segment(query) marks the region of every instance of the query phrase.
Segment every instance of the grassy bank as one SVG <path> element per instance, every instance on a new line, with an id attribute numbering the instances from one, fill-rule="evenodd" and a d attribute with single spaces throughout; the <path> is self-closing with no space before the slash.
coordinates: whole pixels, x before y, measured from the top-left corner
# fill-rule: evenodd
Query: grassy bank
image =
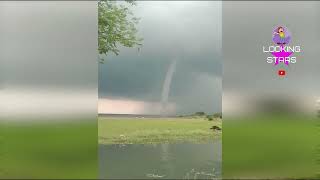
<path id="1" fill-rule="evenodd" d="M 319 148 L 320 141 L 319 120 L 303 115 L 299 116 L 269 115 L 255 116 L 243 118 L 231 119 L 225 118 L 223 126 L 224 128 L 222 141 L 223 145 L 223 178 L 230 179 L 236 178 L 241 179 L 319 179 Z"/>
<path id="2" fill-rule="evenodd" d="M 187 117 L 178 118 L 120 118 L 100 117 L 98 122 L 99 136 L 99 144 L 142 144 L 165 143 L 173 143 L 186 142 L 203 143 L 208 142 L 220 137 L 221 131 L 215 131 L 209 128 L 215 125 L 221 127 L 221 119 L 214 119 L 213 121 L 209 121 L 205 118 L 185 118 Z"/>
<path id="3" fill-rule="evenodd" d="M 0 122 L 0 178 L 9 179 L 93 179 L 97 178 L 97 138 L 96 134 L 97 122 L 93 119 L 86 121 L 80 121 L 78 120 L 62 122 L 38 122 L 32 121 L 20 122 Z"/>

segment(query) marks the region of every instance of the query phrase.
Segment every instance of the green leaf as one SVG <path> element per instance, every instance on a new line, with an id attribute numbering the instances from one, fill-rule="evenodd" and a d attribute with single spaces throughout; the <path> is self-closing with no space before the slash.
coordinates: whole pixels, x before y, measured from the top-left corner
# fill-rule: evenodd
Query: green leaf
<path id="1" fill-rule="evenodd" d="M 140 18 L 135 17 L 132 12 L 131 7 L 136 5 L 135 0 L 126 0 L 127 3 L 119 5 L 116 1 L 107 0 L 103 0 L 98 2 L 98 50 L 99 54 L 107 55 L 111 53 L 117 55 L 120 53 L 119 46 L 130 47 L 137 47 L 139 51 L 142 45 L 143 39 L 137 35 L 138 32 L 137 25 L 139 22 Z"/>

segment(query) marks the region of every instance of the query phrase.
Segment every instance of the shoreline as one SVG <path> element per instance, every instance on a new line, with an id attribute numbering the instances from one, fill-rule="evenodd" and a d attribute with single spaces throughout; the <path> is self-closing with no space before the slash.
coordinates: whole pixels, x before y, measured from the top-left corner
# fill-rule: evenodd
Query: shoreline
<path id="1" fill-rule="evenodd" d="M 99 144 L 150 144 L 173 143 L 182 143 L 186 142 L 197 143 L 202 143 L 213 142 L 216 138 L 221 138 L 222 130 L 215 130 L 209 129 L 213 126 L 221 127 L 222 123 L 221 119 L 216 119 L 209 121 L 204 118 L 185 118 L 181 117 L 177 118 L 134 118 L 136 119 L 128 118 L 111 118 L 99 117 L 98 129 L 99 129 L 98 136 L 99 134 Z"/>

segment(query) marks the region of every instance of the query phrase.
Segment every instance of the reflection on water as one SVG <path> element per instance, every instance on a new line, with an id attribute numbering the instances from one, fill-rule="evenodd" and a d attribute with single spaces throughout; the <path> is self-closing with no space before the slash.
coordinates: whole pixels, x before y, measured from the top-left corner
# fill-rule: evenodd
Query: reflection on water
<path id="1" fill-rule="evenodd" d="M 127 179 L 174 179 L 211 179 L 220 178 L 221 174 L 221 141 L 217 141 L 209 144 L 168 144 L 146 145 L 99 145 L 99 176 L 103 179 L 114 179 L 118 178 Z"/>

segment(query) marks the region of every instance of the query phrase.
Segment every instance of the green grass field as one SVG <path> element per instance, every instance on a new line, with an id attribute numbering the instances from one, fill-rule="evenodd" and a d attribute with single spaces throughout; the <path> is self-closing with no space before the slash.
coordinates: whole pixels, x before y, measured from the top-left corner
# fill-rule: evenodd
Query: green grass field
<path id="1" fill-rule="evenodd" d="M 222 141 L 223 145 L 223 162 L 223 177 L 227 179 L 297 179 L 319 179 L 320 167 L 319 161 L 320 129 L 320 120 L 304 115 L 299 116 L 271 115 L 263 115 L 243 118 L 233 119 L 232 120 L 225 118 L 223 125 L 224 128 Z"/>
<path id="2" fill-rule="evenodd" d="M 13 178 L 16 179 L 92 179 L 97 178 L 97 168 L 98 164 L 97 147 L 97 122 L 93 119 L 86 121 L 80 121 L 76 120 L 68 122 L 36 122 L 32 121 L 20 122 L 0 122 L 0 178 L 9 179 Z"/>
<path id="3" fill-rule="evenodd" d="M 212 141 L 216 138 L 221 137 L 221 131 L 214 131 L 209 128 L 215 125 L 221 127 L 221 119 L 214 119 L 213 121 L 209 121 L 203 117 L 199 118 L 150 118 L 134 118 L 136 119 L 128 118 L 122 118 L 100 117 L 98 123 L 99 144 L 143 144 L 166 143 L 188 142 L 199 143 L 204 143 Z"/>

